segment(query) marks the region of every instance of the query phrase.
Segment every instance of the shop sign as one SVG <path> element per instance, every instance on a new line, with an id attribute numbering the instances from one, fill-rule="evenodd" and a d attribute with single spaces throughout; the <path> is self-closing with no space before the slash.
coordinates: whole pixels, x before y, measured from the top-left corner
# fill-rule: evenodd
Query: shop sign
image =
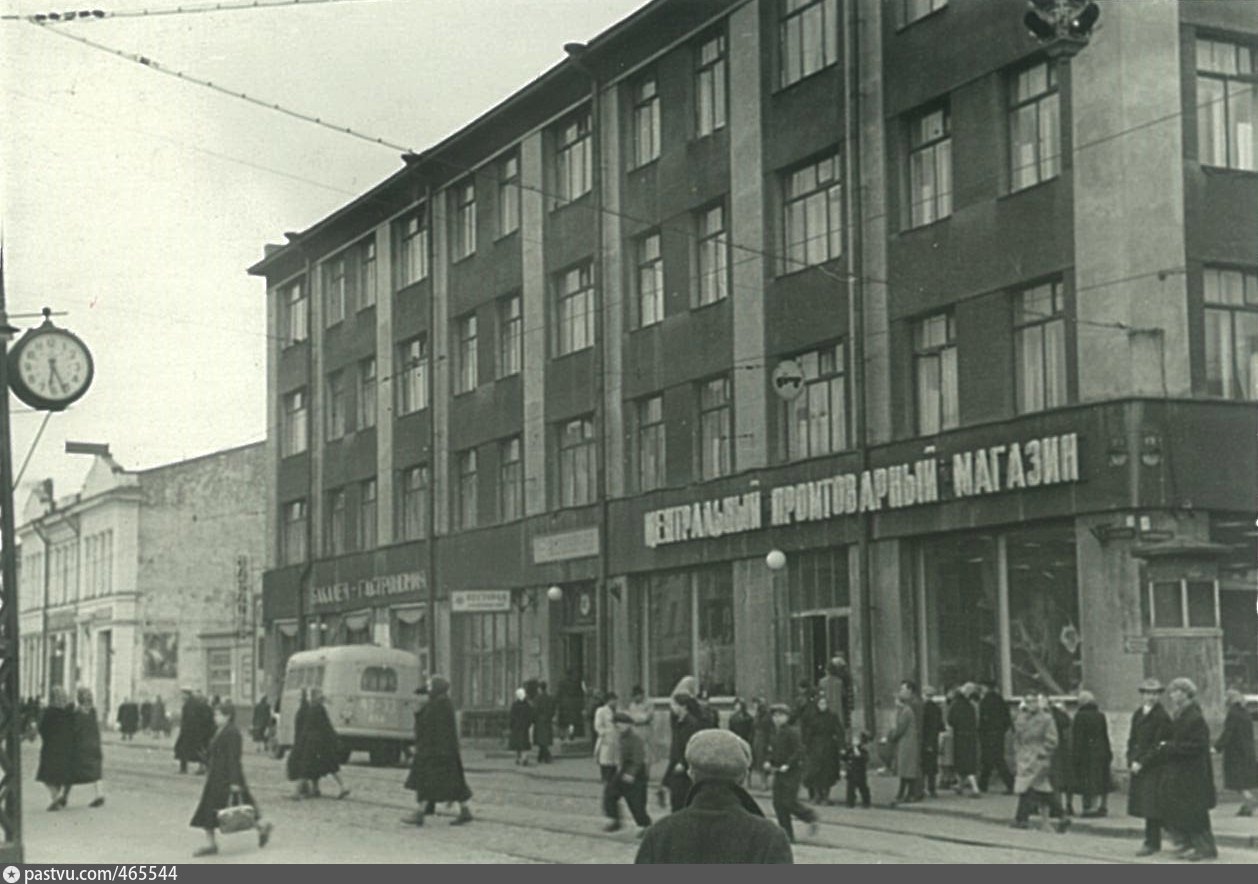
<path id="1" fill-rule="evenodd" d="M 599 538 L 597 526 L 559 533 L 536 536 L 532 542 L 534 563 L 538 564 L 598 556 L 599 552 Z"/>
<path id="2" fill-rule="evenodd" d="M 451 594 L 451 609 L 453 613 L 492 613 L 509 612 L 512 606 L 510 590 L 477 590 L 475 591 L 456 591 Z"/>
<path id="3" fill-rule="evenodd" d="M 1146 654 L 1150 652 L 1150 639 L 1146 636 L 1130 636 L 1124 636 L 1123 644 L 1124 652 L 1128 654 Z"/>
<path id="4" fill-rule="evenodd" d="M 926 458 L 917 461 L 773 488 L 769 493 L 769 524 L 774 527 L 831 519 L 838 516 L 870 513 L 1079 481 L 1078 442 L 1076 432 L 953 453 L 940 467 L 942 458 Z M 761 492 L 751 493 L 646 512 L 644 516 L 644 540 L 647 547 L 756 530 L 762 526 Z"/>
<path id="5" fill-rule="evenodd" d="M 49 613 L 47 626 L 49 631 L 72 628 L 76 623 L 76 619 L 74 611 L 61 611 L 57 612 Z"/>
<path id="6" fill-rule="evenodd" d="M 386 598 L 410 593 L 421 592 L 426 588 L 426 579 L 422 572 L 415 571 L 368 578 L 356 581 L 342 582 L 329 585 L 312 587 L 310 594 L 312 608 Z"/>

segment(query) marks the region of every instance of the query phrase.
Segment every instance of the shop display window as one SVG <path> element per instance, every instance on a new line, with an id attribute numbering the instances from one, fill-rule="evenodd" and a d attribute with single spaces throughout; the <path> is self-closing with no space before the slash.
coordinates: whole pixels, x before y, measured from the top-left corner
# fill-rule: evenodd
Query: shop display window
<path id="1" fill-rule="evenodd" d="M 1051 696 L 1073 695 L 1078 689 L 1082 678 L 1080 651 L 1083 639 L 1080 626 L 1074 533 L 1071 525 L 1063 524 L 1011 532 L 1005 538 L 1008 582 L 1009 638 L 1013 695 L 1044 690 Z"/>
<path id="2" fill-rule="evenodd" d="M 732 571 L 727 567 L 705 569 L 696 573 L 696 595 L 698 622 L 696 657 L 696 672 L 701 686 L 714 696 L 734 696 L 735 668 L 735 638 Z"/>
<path id="3" fill-rule="evenodd" d="M 997 633 L 998 605 L 998 586 L 995 538 L 989 534 L 961 537 L 949 536 L 925 541 L 922 550 L 922 569 L 925 591 L 924 608 L 928 679 L 940 688 L 947 689 L 968 682 L 996 678 L 999 653 Z"/>
<path id="4" fill-rule="evenodd" d="M 631 608 L 629 632 L 645 664 L 645 686 L 651 696 L 666 696 L 683 676 L 695 676 L 703 689 L 713 696 L 732 696 L 736 693 L 735 678 L 736 638 L 732 571 L 727 563 L 705 568 L 656 574 L 642 580 L 636 602 Z"/>
<path id="5" fill-rule="evenodd" d="M 481 709 L 506 708 L 521 683 L 521 651 L 518 616 L 512 612 L 498 613 L 458 614 L 451 617 L 452 645 L 453 657 L 456 661 L 455 686 L 457 690 L 457 699 L 463 708 Z"/>
<path id="6" fill-rule="evenodd" d="M 1227 688 L 1235 688 L 1247 694 L 1258 694 L 1258 527 L 1258 518 L 1251 514 L 1219 514 L 1211 518 L 1210 540 L 1225 545 L 1231 550 L 1219 561 L 1218 601 L 1223 650 L 1224 681 Z"/>
<path id="7" fill-rule="evenodd" d="M 652 575 L 648 587 L 648 638 L 649 690 L 652 696 L 665 696 L 682 676 L 691 675 L 692 608 L 689 572 Z"/>

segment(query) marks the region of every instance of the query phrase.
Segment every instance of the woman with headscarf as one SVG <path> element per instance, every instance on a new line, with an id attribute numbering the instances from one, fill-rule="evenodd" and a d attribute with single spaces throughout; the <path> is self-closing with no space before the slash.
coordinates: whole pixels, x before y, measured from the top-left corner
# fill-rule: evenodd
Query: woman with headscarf
<path id="1" fill-rule="evenodd" d="M 102 778 L 103 756 L 99 724 L 92 694 L 88 688 L 80 688 L 77 693 L 77 707 L 73 713 L 73 761 L 70 779 L 63 794 L 62 803 L 63 807 L 72 785 L 94 785 L 95 796 L 88 806 L 95 808 L 104 806 L 105 800 Z"/>
<path id="2" fill-rule="evenodd" d="M 748 711 L 746 702 L 741 698 L 736 698 L 728 724 L 729 730 L 744 740 L 748 745 L 752 745 L 754 734 L 754 720 Z"/>
<path id="3" fill-rule="evenodd" d="M 1111 789 L 1111 766 L 1113 757 L 1105 715 L 1100 711 L 1095 696 L 1089 691 L 1081 689 L 1078 693 L 1079 706 L 1072 721 L 1070 730 L 1071 750 L 1071 790 L 1081 795 L 1082 817 L 1103 817 L 1107 815 L 1108 794 Z"/>
<path id="4" fill-rule="evenodd" d="M 1058 733 L 1050 710 L 1047 696 L 1043 694 L 1031 694 L 1024 699 L 1014 719 L 1014 741 L 1016 766 L 1014 790 L 1019 797 L 1013 827 L 1028 828 L 1030 815 L 1038 809 L 1046 828 L 1050 817 L 1057 818 L 1057 831 L 1064 831 L 1069 822 L 1062 814 L 1053 797 L 1053 785 L 1051 777 L 1053 755 L 1058 745 Z"/>
<path id="5" fill-rule="evenodd" d="M 66 693 L 62 687 L 52 687 L 48 705 L 42 712 L 38 726 L 38 731 L 41 741 L 39 764 L 36 776 L 38 782 L 44 783 L 49 792 L 51 802 L 47 808 L 48 811 L 57 811 L 65 806 L 74 764 L 74 711 L 69 707 Z"/>
<path id="6" fill-rule="evenodd" d="M 956 778 L 955 791 L 960 795 L 968 784 L 971 789 L 971 797 L 977 798 L 981 795 L 977 779 L 979 747 L 978 714 L 974 698 L 978 688 L 973 682 L 964 684 L 948 710 L 946 720 L 952 734 L 953 772 Z"/>
<path id="7" fill-rule="evenodd" d="M 515 693 L 515 698 L 509 710 L 509 722 L 508 749 L 515 752 L 515 765 L 528 766 L 532 742 L 530 738 L 530 732 L 533 725 L 533 708 L 528 701 L 526 689 L 520 686 Z"/>
<path id="8" fill-rule="evenodd" d="M 450 824 L 460 825 L 470 822 L 473 818 L 467 803 L 473 795 L 465 780 L 459 747 L 455 710 L 449 696 L 450 682 L 442 676 L 434 675 L 429 680 L 428 701 L 415 716 L 416 745 L 411 778 L 407 781 L 414 788 L 420 808 L 413 814 L 402 819 L 407 823 L 422 827 L 425 815 L 434 812 L 436 803 L 459 802 L 461 812 Z"/>
<path id="9" fill-rule="evenodd" d="M 818 805 L 830 805 L 830 790 L 840 778 L 840 757 L 844 747 L 844 730 L 838 714 L 830 708 L 825 694 L 819 693 L 816 700 L 801 716 L 802 736 L 805 754 L 804 784 L 812 800 Z"/>
<path id="10" fill-rule="evenodd" d="M 309 742 L 308 738 L 309 702 L 306 690 L 302 689 L 300 696 L 299 705 L 294 715 L 293 724 L 293 743 L 290 749 L 286 763 L 286 775 L 288 780 L 297 784 L 295 793 L 289 797 L 295 800 L 302 799 L 311 793 L 311 785 L 305 772 L 308 765 Z"/>
<path id="11" fill-rule="evenodd" d="M 1227 711 L 1221 735 L 1215 745 L 1215 749 L 1222 754 L 1224 788 L 1240 793 L 1242 800 L 1237 816 L 1251 816 L 1257 804 L 1253 791 L 1258 785 L 1258 764 L 1255 759 L 1255 745 L 1253 721 L 1245 705 L 1244 697 L 1238 690 L 1229 689 L 1225 696 Z"/>
<path id="12" fill-rule="evenodd" d="M 342 752 L 339 739 L 327 711 L 322 690 L 318 688 L 312 688 L 307 712 L 306 733 L 307 744 L 302 771 L 303 777 L 311 783 L 311 796 L 320 797 L 319 780 L 330 775 L 338 785 L 338 800 L 347 797 L 350 793 L 339 776 L 340 763 Z"/>
<path id="13" fill-rule="evenodd" d="M 209 746 L 207 772 L 201 798 L 189 825 L 205 830 L 209 844 L 194 852 L 194 856 L 215 855 L 218 851 L 215 833 L 218 826 L 218 812 L 234 804 L 253 805 L 257 819 L 256 825 L 259 847 L 265 847 L 270 838 L 271 823 L 260 821 L 261 814 L 245 782 L 242 764 L 243 739 L 235 723 L 235 706 L 229 702 L 221 702 L 213 711 L 216 729 Z"/>

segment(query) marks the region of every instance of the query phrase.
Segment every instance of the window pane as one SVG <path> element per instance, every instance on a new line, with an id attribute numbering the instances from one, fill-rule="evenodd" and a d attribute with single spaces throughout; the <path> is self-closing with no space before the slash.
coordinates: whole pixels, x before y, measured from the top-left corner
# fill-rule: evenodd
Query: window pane
<path id="1" fill-rule="evenodd" d="M 1210 395 L 1230 397 L 1236 388 L 1236 375 L 1232 350 L 1230 311 L 1206 309 L 1205 314 L 1206 362 L 1207 391 Z"/>
<path id="2" fill-rule="evenodd" d="M 1248 399 L 1258 399 L 1258 313 L 1235 311 L 1235 344 L 1238 373 L 1238 397 Z"/>
<path id="3" fill-rule="evenodd" d="M 954 345 L 945 349 L 940 354 L 941 420 L 943 429 L 959 426 L 959 410 L 957 360 L 957 350 Z"/>
<path id="4" fill-rule="evenodd" d="M 1214 628 L 1218 626 L 1215 608 L 1215 590 L 1213 581 L 1187 581 L 1186 588 L 1188 607 L 1188 627 Z"/>
<path id="5" fill-rule="evenodd" d="M 1062 319 L 1044 325 L 1045 370 L 1045 407 L 1049 408 L 1067 404 L 1065 323 Z"/>
<path id="6" fill-rule="evenodd" d="M 1199 77 L 1197 86 L 1198 144 L 1199 160 L 1201 164 L 1222 167 L 1227 166 L 1227 150 L 1226 107 L 1224 101 L 1224 82 L 1213 78 Z"/>
<path id="7" fill-rule="evenodd" d="M 940 430 L 940 383 L 939 360 L 937 356 L 917 357 L 918 429 L 921 434 L 932 434 Z"/>
<path id="8" fill-rule="evenodd" d="M 1074 538 L 1071 525 L 1062 525 L 1011 532 L 1006 539 L 1009 603 L 1009 630 L 1014 695 L 1024 695 L 1031 691 L 1045 690 L 1051 695 L 1073 694 L 1081 684 L 1081 625 L 1078 600 Z"/>
<path id="9" fill-rule="evenodd" d="M 1022 189 L 1037 182 L 1037 162 L 1036 153 L 1038 137 L 1036 108 L 1032 105 L 1017 109 L 1011 116 L 1011 185 L 1014 190 Z"/>
<path id="10" fill-rule="evenodd" d="M 649 690 L 652 696 L 665 696 L 683 676 L 692 675 L 692 630 L 690 580 L 688 572 L 654 575 L 650 580 L 648 591 L 648 614 L 649 630 L 648 653 Z"/>
<path id="11" fill-rule="evenodd" d="M 927 674 L 934 684 L 949 686 L 987 679 L 999 680 L 997 651 L 998 585 L 996 552 L 994 539 L 984 534 L 941 537 L 923 542 L 925 586 L 925 620 L 928 639 Z"/>
<path id="12" fill-rule="evenodd" d="M 1033 325 L 1019 330 L 1015 337 L 1016 364 L 1019 375 L 1016 386 L 1018 397 L 1017 407 L 1020 413 L 1024 413 L 1042 410 L 1044 406 L 1044 382 L 1043 371 L 1044 325 Z"/>
<path id="13" fill-rule="evenodd" d="M 1046 180 L 1058 175 L 1060 160 L 1060 149 L 1058 95 L 1052 94 L 1039 101 L 1039 151 L 1040 157 L 1039 180 Z"/>
<path id="14" fill-rule="evenodd" d="M 698 640 L 696 674 L 700 684 L 714 696 L 735 696 L 735 640 L 732 572 L 728 564 L 702 569 L 698 575 Z"/>
<path id="15" fill-rule="evenodd" d="M 1182 604 L 1181 589 L 1179 581 L 1168 581 L 1153 583 L 1154 627 L 1159 628 L 1180 628 L 1184 625 Z"/>

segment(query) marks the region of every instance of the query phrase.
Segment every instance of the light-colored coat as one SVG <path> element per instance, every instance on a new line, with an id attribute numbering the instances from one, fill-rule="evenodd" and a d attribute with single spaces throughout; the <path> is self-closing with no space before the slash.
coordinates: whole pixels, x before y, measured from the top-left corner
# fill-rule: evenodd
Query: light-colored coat
<path id="1" fill-rule="evenodd" d="M 896 775 L 902 779 L 917 779 L 921 774 L 920 760 L 921 750 L 920 727 L 913 705 L 900 702 L 897 707 L 895 728 L 887 737 L 889 743 L 895 745 L 895 755 Z"/>
<path id="2" fill-rule="evenodd" d="M 1022 794 L 1028 791 L 1049 793 L 1053 791 L 1051 777 L 1052 761 L 1058 742 L 1057 728 L 1050 713 L 1036 709 L 1024 709 L 1019 711 L 1014 720 L 1014 740 L 1016 764 L 1015 793 Z"/>
<path id="3" fill-rule="evenodd" d="M 619 735 L 614 720 L 615 711 L 608 705 L 602 705 L 595 712 L 593 726 L 597 738 L 594 749 L 594 756 L 599 766 L 617 766 L 620 762 L 620 746 Z"/>

